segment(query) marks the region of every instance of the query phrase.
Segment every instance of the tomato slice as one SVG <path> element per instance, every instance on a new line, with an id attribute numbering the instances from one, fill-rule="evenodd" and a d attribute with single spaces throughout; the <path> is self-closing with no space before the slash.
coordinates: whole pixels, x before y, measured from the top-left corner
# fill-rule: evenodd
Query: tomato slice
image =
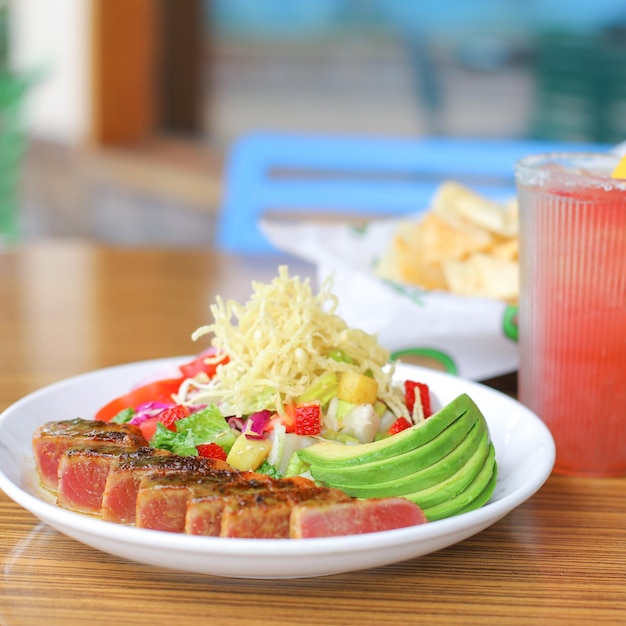
<path id="1" fill-rule="evenodd" d="M 205 359 L 210 356 L 214 356 L 216 352 L 215 349 L 209 349 L 191 361 L 180 366 L 179 369 L 186 378 L 190 378 L 195 376 L 200 373 L 205 373 L 210 378 L 214 376 L 216 372 L 217 366 L 228 361 L 226 354 L 219 361 L 215 362 L 206 363 Z"/>
<path id="2" fill-rule="evenodd" d="M 101 408 L 96 414 L 96 419 L 107 422 L 121 411 L 127 408 L 134 408 L 144 403 L 153 401 L 157 402 L 172 403 L 172 395 L 177 392 L 181 384 L 186 377 L 162 380 L 153 382 L 137 388 L 124 395 L 113 400 Z"/>
<path id="3" fill-rule="evenodd" d="M 204 358 L 215 354 L 214 348 L 205 351 L 189 362 L 179 366 L 181 377 L 156 381 L 137 388 L 124 395 L 113 400 L 99 410 L 96 415 L 96 419 L 103 421 L 109 421 L 122 410 L 128 408 L 134 408 L 144 403 L 152 401 L 170 403 L 172 394 L 176 393 L 182 382 L 187 378 L 193 377 L 200 373 L 204 373 L 210 377 L 214 376 L 218 365 L 227 362 L 229 357 L 225 356 L 217 362 L 206 363 Z"/>
<path id="4" fill-rule="evenodd" d="M 155 434 L 157 426 L 158 421 L 158 417 L 154 416 L 142 422 L 139 427 L 145 439 L 149 442 Z"/>

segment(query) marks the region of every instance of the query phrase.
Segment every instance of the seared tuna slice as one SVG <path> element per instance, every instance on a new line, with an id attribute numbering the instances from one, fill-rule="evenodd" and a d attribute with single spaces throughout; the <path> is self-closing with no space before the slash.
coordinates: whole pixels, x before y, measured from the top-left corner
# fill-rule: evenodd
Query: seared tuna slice
<path id="1" fill-rule="evenodd" d="M 395 529 L 425 523 L 426 519 L 421 509 L 409 500 L 399 497 L 390 497 L 377 499 L 355 500 L 344 502 L 307 502 L 294 506 L 290 520 L 290 538 L 306 538 L 351 535 Z"/>
<path id="2" fill-rule="evenodd" d="M 307 479 L 288 479 L 260 481 L 256 480 L 235 482 L 226 484 L 218 483 L 195 485 L 192 489 L 192 493 L 187 505 L 187 509 L 185 521 L 185 533 L 190 534 L 210 536 L 220 536 L 222 513 L 226 505 L 231 499 L 250 494 L 265 493 L 269 490 L 274 491 L 281 491 L 287 489 L 295 489 L 315 484 Z"/>
<path id="3" fill-rule="evenodd" d="M 79 512 L 99 515 L 107 477 L 112 469 L 116 467 L 122 457 L 128 453 L 127 448 L 116 446 L 108 446 L 104 446 L 81 448 L 71 448 L 62 455 L 59 463 L 58 478 L 57 504 L 62 507 Z M 142 447 L 131 453 L 136 456 L 153 454 L 153 450 L 148 447 Z"/>
<path id="4" fill-rule="evenodd" d="M 114 446 L 123 447 L 129 450 L 149 445 L 136 425 L 120 424 L 77 418 L 72 420 L 49 422 L 39 427 L 34 433 L 32 443 L 36 467 L 42 485 L 48 489 L 56 491 L 58 483 L 58 467 L 61 456 L 70 448 L 105 446 Z"/>
<path id="5" fill-rule="evenodd" d="M 187 505 L 195 489 L 207 489 L 208 485 L 229 483 L 234 481 L 243 480 L 244 473 L 232 470 L 232 475 L 215 473 L 215 475 L 184 473 L 165 475 L 151 474 L 141 480 L 137 496 L 137 512 L 136 523 L 137 527 L 180 533 L 184 532 Z M 253 479 L 249 481 L 253 484 L 261 484 L 266 485 L 266 481 L 272 480 L 264 476 L 257 481 Z"/>
<path id="6" fill-rule="evenodd" d="M 316 485 L 314 481 L 305 477 L 301 476 L 290 476 L 279 479 L 277 482 L 281 483 L 290 484 L 300 488 L 311 487 L 315 487 Z"/>
<path id="7" fill-rule="evenodd" d="M 279 491 L 267 491 L 263 493 L 250 494 L 239 497 L 228 498 L 223 509 L 220 537 L 256 538 L 290 538 L 290 519 L 292 508 L 297 504 L 316 501 L 322 503 L 347 501 L 351 500 L 350 496 L 336 489 L 319 487 L 313 487 Z"/>
<path id="8" fill-rule="evenodd" d="M 137 497 L 140 483 L 142 479 L 148 476 L 193 475 L 205 474 L 222 479 L 229 479 L 233 476 L 239 476 L 240 472 L 234 469 L 224 461 L 202 457 L 174 455 L 163 450 L 154 449 L 152 455 L 135 455 L 131 453 L 120 459 L 119 463 L 108 475 L 103 495 L 101 512 L 103 520 L 127 524 L 134 524 L 136 520 Z"/>

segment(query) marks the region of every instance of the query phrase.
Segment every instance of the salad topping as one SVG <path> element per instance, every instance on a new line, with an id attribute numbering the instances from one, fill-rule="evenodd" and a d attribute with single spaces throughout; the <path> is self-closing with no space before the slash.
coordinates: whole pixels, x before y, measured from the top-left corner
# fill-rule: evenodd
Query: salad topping
<path id="1" fill-rule="evenodd" d="M 375 338 L 361 330 L 350 328 L 336 312 L 339 300 L 330 290 L 332 281 L 326 279 L 318 295 L 313 294 L 308 280 L 290 277 L 286 266 L 281 266 L 277 277 L 269 284 L 253 282 L 253 295 L 245 307 L 234 301 L 224 302 L 219 296 L 210 309 L 215 322 L 197 329 L 192 336 L 193 340 L 212 333 L 211 344 L 216 351 L 216 355 L 206 357 L 207 362 L 216 361 L 227 355 L 229 361 L 217 367 L 215 377 L 205 384 L 193 378 L 179 391 L 178 400 L 182 403 L 214 402 L 228 406 L 227 412 L 237 416 L 247 415 L 269 408 L 284 416 L 287 406 L 310 399 L 317 400 L 320 393 L 332 398 L 336 389 L 337 375 L 348 372 L 370 376 L 379 396 L 397 416 L 406 415 L 406 407 L 402 398 L 391 384 L 392 368 L 388 367 L 390 353 L 378 344 Z"/>
<path id="2" fill-rule="evenodd" d="M 113 421 L 137 423 L 152 446 L 187 455 L 208 454 L 207 444 L 216 444 L 224 450 L 228 461 L 234 468 L 286 475 L 306 473 L 307 465 L 299 461 L 297 451 L 321 439 L 336 441 L 347 445 L 371 442 L 392 435 L 425 419 L 431 414 L 429 391 L 425 385 L 409 380 L 402 386 L 393 381 L 394 367 L 389 361 L 389 352 L 379 344 L 374 336 L 350 327 L 337 313 L 338 300 L 331 291 L 332 280 L 325 280 L 318 294 L 313 294 L 308 280 L 290 276 L 286 266 L 281 266 L 276 278 L 270 284 L 253 283 L 253 294 L 245 305 L 219 298 L 211 308 L 213 323 L 199 328 L 191 335 L 194 340 L 210 335 L 210 346 L 191 362 L 180 366 L 181 378 L 168 403 L 161 395 L 157 400 L 132 404 L 132 394 L 112 402 L 110 406 L 120 410 Z"/>

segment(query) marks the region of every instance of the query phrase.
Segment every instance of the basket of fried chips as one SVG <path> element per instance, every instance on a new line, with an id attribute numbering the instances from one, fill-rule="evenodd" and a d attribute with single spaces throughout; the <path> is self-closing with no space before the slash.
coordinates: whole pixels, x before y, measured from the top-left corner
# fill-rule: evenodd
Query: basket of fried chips
<path id="1" fill-rule="evenodd" d="M 518 263 L 518 217 L 516 199 L 500 203 L 488 199 L 458 183 L 450 181 L 441 185 L 433 197 L 430 209 L 416 218 L 401 220 L 374 270 L 377 276 L 431 290 L 442 290 L 462 296 L 481 296 L 516 302 L 519 290 Z"/>

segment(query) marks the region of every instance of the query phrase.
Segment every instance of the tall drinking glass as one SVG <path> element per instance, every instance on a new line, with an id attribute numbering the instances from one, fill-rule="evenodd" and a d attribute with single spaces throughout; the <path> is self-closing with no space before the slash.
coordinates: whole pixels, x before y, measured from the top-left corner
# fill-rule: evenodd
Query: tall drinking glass
<path id="1" fill-rule="evenodd" d="M 516 181 L 520 214 L 519 395 L 519 400 L 541 417 L 552 432 L 556 445 L 555 472 L 569 475 L 610 476 L 626 475 L 626 181 L 610 178 L 618 159 L 608 154 L 541 154 L 525 158 L 516 164 Z"/>

